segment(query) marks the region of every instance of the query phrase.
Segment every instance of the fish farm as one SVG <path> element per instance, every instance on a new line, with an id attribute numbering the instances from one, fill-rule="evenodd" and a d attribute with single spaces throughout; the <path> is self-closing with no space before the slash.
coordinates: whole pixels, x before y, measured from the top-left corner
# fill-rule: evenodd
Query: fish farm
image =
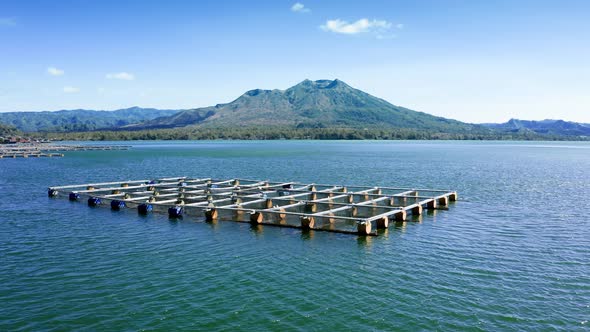
<path id="1" fill-rule="evenodd" d="M 213 222 L 224 220 L 280 227 L 295 228 L 307 231 L 311 230 L 372 236 L 378 235 L 377 229 L 387 229 L 390 221 L 407 221 L 409 213 L 414 216 L 423 214 L 424 210 L 445 209 L 458 198 L 457 192 L 448 190 L 381 187 L 305 184 L 297 182 L 277 182 L 241 179 L 218 180 L 209 178 L 174 177 L 151 180 L 138 180 L 58 186 L 48 188 L 47 196 L 67 198 L 72 201 L 86 201 L 89 207 L 107 206 L 114 210 L 136 209 L 139 214 L 145 215 L 151 213 L 167 213 L 170 218 L 177 219 L 184 218 L 199 221 Z"/>
<path id="2" fill-rule="evenodd" d="M 43 144 L 18 144 L 14 145 L 0 145 L 0 159 L 7 158 L 22 158 L 45 157 L 62 157 L 64 156 L 63 152 L 76 151 L 88 151 L 121 150 L 127 150 L 131 147 L 127 146 L 117 145 L 113 146 L 103 145 L 65 145 Z"/>

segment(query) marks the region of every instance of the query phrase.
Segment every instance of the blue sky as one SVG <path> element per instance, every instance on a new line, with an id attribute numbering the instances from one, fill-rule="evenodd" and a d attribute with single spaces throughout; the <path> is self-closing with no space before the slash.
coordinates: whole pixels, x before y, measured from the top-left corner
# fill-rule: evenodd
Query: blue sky
<path id="1" fill-rule="evenodd" d="M 447 1 L 443 0 L 369 1 L 173 1 L 19 1 L 3 0 L 0 5 L 0 111 L 50 110 L 84 108 L 91 109 L 114 109 L 135 106 L 165 108 L 193 108 L 229 102 L 251 88 L 285 89 L 305 79 L 340 79 L 355 87 L 398 105 L 433 114 L 470 122 L 502 122 L 512 118 L 533 119 L 558 118 L 590 124 L 590 1 Z"/>

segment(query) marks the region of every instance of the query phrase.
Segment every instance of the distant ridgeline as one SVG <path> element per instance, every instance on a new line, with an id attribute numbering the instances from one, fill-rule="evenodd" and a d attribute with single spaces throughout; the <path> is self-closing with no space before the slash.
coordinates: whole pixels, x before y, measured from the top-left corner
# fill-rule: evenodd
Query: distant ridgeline
<path id="1" fill-rule="evenodd" d="M 500 124 L 483 124 L 484 126 L 504 132 L 521 133 L 525 134 L 528 133 L 532 133 L 548 135 L 553 135 L 575 137 L 575 136 L 584 137 L 590 137 L 590 124 L 562 121 L 564 120 L 552 120 L 532 121 L 512 119 L 507 122 Z"/>
<path id="2" fill-rule="evenodd" d="M 161 110 L 135 107 L 111 112 L 101 111 L 78 110 L 51 112 L 24 112 L 0 113 L 0 123 L 10 124 L 25 132 L 36 132 L 44 138 L 97 140 L 140 139 L 391 139 L 587 139 L 590 129 L 588 125 L 551 120 L 541 121 L 528 121 L 512 120 L 505 124 L 469 124 L 400 107 L 356 89 L 337 79 L 333 80 L 304 81 L 286 90 L 251 90 L 229 103 L 202 108 L 182 110 Z"/>
<path id="3" fill-rule="evenodd" d="M 149 108 L 131 107 L 133 108 L 122 109 L 114 111 L 79 110 L 66 110 L 51 112 L 46 111 L 40 112 L 12 112 L 0 113 L 0 123 L 13 126 L 24 132 L 62 132 L 85 131 L 101 129 L 111 129 L 120 127 L 126 125 L 152 119 L 163 116 L 168 116 L 179 112 L 179 110 L 162 110 Z"/>

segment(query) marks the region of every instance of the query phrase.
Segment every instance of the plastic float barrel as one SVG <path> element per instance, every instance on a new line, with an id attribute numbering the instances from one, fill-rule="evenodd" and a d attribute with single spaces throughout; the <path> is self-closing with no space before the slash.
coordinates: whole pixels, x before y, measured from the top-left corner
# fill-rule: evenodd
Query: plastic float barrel
<path id="1" fill-rule="evenodd" d="M 77 201 L 80 197 L 80 195 L 78 193 L 72 192 L 70 193 L 69 194 L 69 200 L 72 201 Z"/>
<path id="2" fill-rule="evenodd" d="M 88 200 L 88 206 L 93 207 L 101 205 L 101 201 L 100 198 L 94 197 L 90 197 Z"/>
<path id="3" fill-rule="evenodd" d="M 146 215 L 150 212 L 153 211 L 153 206 L 150 204 L 139 204 L 137 210 L 138 208 L 138 213 L 142 215 Z"/>
<path id="4" fill-rule="evenodd" d="M 125 208 L 126 206 L 125 202 L 120 200 L 112 200 L 110 205 L 112 210 L 120 210 L 121 208 Z"/>
<path id="5" fill-rule="evenodd" d="M 250 222 L 254 224 L 258 224 L 262 222 L 264 217 L 262 213 L 258 211 L 255 211 L 250 214 Z"/>
<path id="6" fill-rule="evenodd" d="M 181 218 L 183 213 L 183 208 L 180 206 L 173 206 L 175 207 L 170 207 L 168 210 L 169 217 L 172 218 Z"/>
<path id="7" fill-rule="evenodd" d="M 386 216 L 377 220 L 377 229 L 387 229 L 389 225 L 389 218 Z"/>
<path id="8" fill-rule="evenodd" d="M 314 217 L 306 216 L 302 216 L 300 219 L 301 224 L 301 228 L 305 231 L 309 230 L 314 228 L 315 222 L 315 221 Z"/>
<path id="9" fill-rule="evenodd" d="M 361 235 L 366 235 L 370 234 L 372 226 L 370 221 L 362 221 L 364 222 L 359 222 L 357 225 L 357 230 L 360 236 Z"/>
<path id="10" fill-rule="evenodd" d="M 217 219 L 218 218 L 218 214 L 217 210 L 212 207 L 210 208 L 205 210 L 205 217 L 207 222 L 211 222 Z"/>
<path id="11" fill-rule="evenodd" d="M 58 191 L 54 189 L 48 189 L 48 197 L 54 197 L 58 195 Z"/>

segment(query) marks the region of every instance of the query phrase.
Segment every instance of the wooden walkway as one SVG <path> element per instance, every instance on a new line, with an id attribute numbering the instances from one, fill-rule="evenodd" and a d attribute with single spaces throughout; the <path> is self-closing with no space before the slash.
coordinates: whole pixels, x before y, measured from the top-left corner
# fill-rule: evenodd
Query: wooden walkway
<path id="1" fill-rule="evenodd" d="M 7 158 L 18 158 L 41 157 L 62 157 L 64 156 L 63 152 L 76 151 L 115 150 L 126 150 L 130 148 L 129 146 L 118 146 L 96 145 L 87 146 L 85 145 L 67 145 L 45 144 L 16 144 L 12 145 L 9 144 L 5 145 L 0 145 L 0 159 Z"/>
<path id="2" fill-rule="evenodd" d="M 390 220 L 405 221 L 409 215 L 422 215 L 424 210 L 447 209 L 450 203 L 457 200 L 457 192 L 447 190 L 314 184 L 304 184 L 296 182 L 277 182 L 243 179 L 218 180 L 209 178 L 202 179 L 181 177 L 152 180 L 137 180 L 48 187 L 48 197 L 68 197 L 71 201 L 86 200 L 89 206 L 110 206 L 114 211 L 126 208 L 135 208 L 141 214 L 147 214 L 151 212 L 168 212 L 169 218 L 198 217 L 212 223 L 219 219 L 273 226 L 373 236 L 378 234 L 375 230 L 387 228 Z"/>

